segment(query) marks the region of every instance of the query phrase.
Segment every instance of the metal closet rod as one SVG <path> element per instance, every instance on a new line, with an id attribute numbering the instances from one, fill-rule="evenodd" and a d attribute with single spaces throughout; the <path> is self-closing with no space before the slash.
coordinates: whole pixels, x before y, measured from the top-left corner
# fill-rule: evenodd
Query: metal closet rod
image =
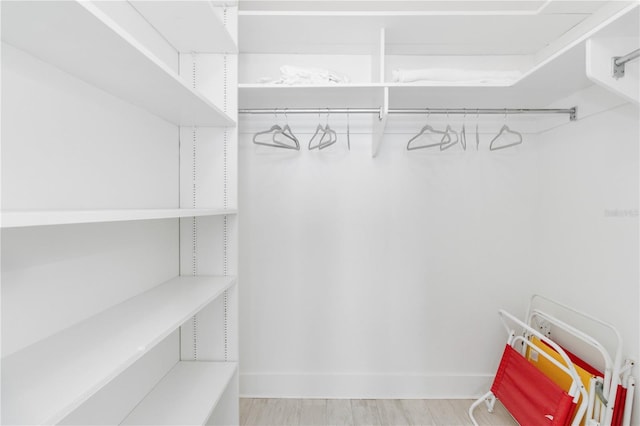
<path id="1" fill-rule="evenodd" d="M 625 64 L 630 61 L 631 61 L 640 57 L 640 49 L 636 49 L 636 50 L 624 56 L 614 58 L 614 62 L 616 66 L 621 66 Z"/>
<path id="2" fill-rule="evenodd" d="M 388 114 L 434 114 L 467 115 L 471 116 L 478 115 L 497 115 L 530 114 L 569 114 L 571 122 L 576 120 L 576 107 L 565 109 L 543 109 L 521 108 L 431 108 L 397 108 L 388 110 Z M 377 114 L 381 115 L 382 108 L 259 108 L 257 109 L 240 109 L 239 114 L 272 114 L 274 115 L 285 114 Z"/>

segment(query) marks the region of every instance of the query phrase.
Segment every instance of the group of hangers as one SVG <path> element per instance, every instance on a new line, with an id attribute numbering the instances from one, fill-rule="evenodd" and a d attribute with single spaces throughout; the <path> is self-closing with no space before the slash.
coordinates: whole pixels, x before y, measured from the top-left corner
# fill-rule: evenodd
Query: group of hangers
<path id="1" fill-rule="evenodd" d="M 285 149 L 300 150 L 300 145 L 299 141 L 292 131 L 288 123 L 287 110 L 284 108 L 285 124 L 284 128 L 277 124 L 273 125 L 270 129 L 256 133 L 253 138 L 253 144 Z M 335 144 L 338 140 L 337 133 L 329 125 L 329 110 L 327 110 L 327 116 L 324 126 L 319 122 L 313 135 L 309 141 L 308 150 L 321 150 Z M 350 151 L 350 135 L 349 114 L 347 111 L 347 146 Z M 276 109 L 275 115 L 277 120 L 278 114 Z M 318 114 L 320 122 L 320 114 Z"/>
<path id="2" fill-rule="evenodd" d="M 462 146 L 463 150 L 467 150 L 466 119 L 466 113 L 463 119 L 463 124 L 461 129 L 458 133 L 448 123 L 444 130 L 438 130 L 427 124 L 421 129 L 419 133 L 412 137 L 407 144 L 407 150 L 413 150 L 437 147 L 442 151 L 449 149 L 459 143 Z M 521 144 L 523 140 L 522 134 L 509 128 L 506 123 L 506 118 L 507 114 L 505 109 L 505 122 L 497 134 L 492 139 L 489 145 L 489 149 L 493 151 L 512 147 Z M 437 142 L 432 142 L 420 144 L 415 142 L 425 138 L 423 136 L 435 135 Z M 480 146 L 479 126 L 476 121 L 475 132 L 476 151 Z M 427 122 L 430 115 L 427 111 Z"/>
<path id="3" fill-rule="evenodd" d="M 254 144 L 285 149 L 300 150 L 300 145 L 299 141 L 288 124 L 285 111 L 285 127 L 275 124 L 269 129 L 255 134 L 253 138 L 253 142 Z M 276 113 L 276 120 L 277 118 L 277 111 Z"/>

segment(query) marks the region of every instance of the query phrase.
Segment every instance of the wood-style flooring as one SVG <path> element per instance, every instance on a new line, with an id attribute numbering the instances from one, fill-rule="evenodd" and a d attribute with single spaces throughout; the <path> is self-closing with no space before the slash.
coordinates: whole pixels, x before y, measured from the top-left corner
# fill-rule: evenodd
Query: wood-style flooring
<path id="1" fill-rule="evenodd" d="M 240 426 L 274 426 L 278 425 L 297 426 L 343 425 L 354 426 L 366 425 L 381 426 L 421 425 L 452 426 L 472 425 L 467 413 L 472 400 L 428 400 L 318 399 L 261 399 L 241 398 L 240 403 Z M 474 413 L 477 421 L 482 425 L 518 425 L 498 401 L 493 413 L 488 413 L 484 404 L 477 407 Z"/>

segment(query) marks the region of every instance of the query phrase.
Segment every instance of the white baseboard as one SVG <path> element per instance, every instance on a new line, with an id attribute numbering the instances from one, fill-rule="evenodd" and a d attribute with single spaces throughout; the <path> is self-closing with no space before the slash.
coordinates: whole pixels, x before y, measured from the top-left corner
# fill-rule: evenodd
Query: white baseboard
<path id="1" fill-rule="evenodd" d="M 489 390 L 493 377 L 492 375 L 444 375 L 410 374 L 315 374 L 293 373 L 289 374 L 275 373 L 240 373 L 240 393 L 242 397 L 261 398 L 310 398 L 347 399 L 457 399 L 476 398 Z"/>

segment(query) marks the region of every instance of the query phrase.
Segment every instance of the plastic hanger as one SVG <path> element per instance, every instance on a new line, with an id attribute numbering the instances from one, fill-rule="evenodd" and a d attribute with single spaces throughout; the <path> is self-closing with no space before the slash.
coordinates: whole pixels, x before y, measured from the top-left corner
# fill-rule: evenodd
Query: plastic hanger
<path id="1" fill-rule="evenodd" d="M 289 146 L 286 139 L 281 142 L 277 140 L 277 136 L 281 135 L 293 142 L 295 145 L 295 149 L 298 150 L 300 149 L 300 145 L 299 141 L 292 131 L 288 123 L 288 118 L 286 113 L 287 109 L 284 110 L 285 120 L 285 125 L 280 132 L 274 133 L 273 138 L 273 142 L 278 144 L 285 145 Z"/>
<path id="2" fill-rule="evenodd" d="M 455 145 L 459 142 L 459 137 L 458 132 L 456 132 L 448 123 L 445 131 L 449 137 L 449 141 L 445 142 L 443 137 L 443 140 L 440 145 L 440 150 L 443 151 Z M 455 139 L 452 140 L 451 135 L 453 135 Z"/>
<path id="3" fill-rule="evenodd" d="M 327 120 L 325 126 L 320 125 L 319 123 L 314 134 L 310 140 L 308 148 L 309 150 L 318 149 L 323 149 L 329 147 L 337 142 L 337 135 L 335 131 L 331 129 L 328 123 L 329 114 L 329 110 L 327 107 Z"/>
<path id="4" fill-rule="evenodd" d="M 325 129 L 319 122 L 318 124 L 315 131 L 315 132 L 312 136 L 310 140 L 309 139 L 308 149 L 311 150 L 319 148 L 321 142 L 323 137 L 325 136 Z M 320 122 L 320 114 L 318 114 L 319 120 Z M 314 146 L 314 140 L 316 144 Z"/>
<path id="5" fill-rule="evenodd" d="M 414 150 L 428 148 L 450 143 L 451 137 L 449 133 L 445 131 L 436 130 L 427 123 L 420 131 L 420 132 L 409 140 L 407 144 L 407 150 Z M 425 134 L 430 134 L 434 134 L 443 135 L 440 142 L 423 145 L 415 146 L 411 146 L 411 143 L 418 139 Z M 430 115 L 427 112 L 427 121 Z"/>
<path id="6" fill-rule="evenodd" d="M 329 147 L 337 142 L 337 134 L 334 130 L 330 128 L 328 123 L 329 115 L 329 108 L 327 108 L 327 115 L 325 127 L 325 133 L 326 137 L 321 138 L 319 145 L 319 150 Z"/>
<path id="7" fill-rule="evenodd" d="M 443 151 L 448 149 L 455 145 L 459 142 L 459 137 L 458 133 L 449 125 L 450 120 L 448 110 L 447 113 L 447 126 L 445 130 L 445 132 L 451 136 L 452 134 L 455 138 L 453 141 L 450 137 L 448 142 L 440 144 L 440 151 Z"/>
<path id="8" fill-rule="evenodd" d="M 253 143 L 259 145 L 271 147 L 282 148 L 293 148 L 278 142 L 273 142 L 273 135 L 277 132 L 279 132 L 283 129 L 278 125 L 273 125 L 270 129 L 263 131 L 255 133 L 253 137 Z M 263 138 L 261 137 L 268 134 L 268 138 Z"/>
<path id="9" fill-rule="evenodd" d="M 523 140 L 522 134 L 516 131 L 511 130 L 505 123 L 500 130 L 496 136 L 491 140 L 489 150 L 493 151 L 507 148 L 521 144 Z M 510 139 L 509 135 L 513 135 L 517 138 L 515 142 L 511 142 L 504 145 L 494 147 L 494 143 L 504 138 L 508 140 Z M 506 120 L 506 109 L 505 111 L 505 122 Z"/>
<path id="10" fill-rule="evenodd" d="M 297 139 L 292 139 L 287 135 L 285 133 L 286 139 L 278 140 L 278 136 L 283 134 L 283 128 L 276 124 L 270 128 L 270 129 L 256 133 L 253 137 L 253 143 L 259 145 L 277 148 L 299 150 L 299 143 L 297 143 Z M 293 146 L 287 140 L 287 139 L 295 141 Z M 289 127 L 289 133 L 293 136 L 291 132 Z"/>
<path id="11" fill-rule="evenodd" d="M 493 151 L 507 148 L 521 144 L 523 140 L 521 133 L 511 130 L 505 123 L 496 136 L 492 140 L 490 144 L 490 150 Z M 503 145 L 494 147 L 494 143 L 500 140 L 500 138 L 504 138 L 510 134 L 517 136 L 517 141 Z"/>

